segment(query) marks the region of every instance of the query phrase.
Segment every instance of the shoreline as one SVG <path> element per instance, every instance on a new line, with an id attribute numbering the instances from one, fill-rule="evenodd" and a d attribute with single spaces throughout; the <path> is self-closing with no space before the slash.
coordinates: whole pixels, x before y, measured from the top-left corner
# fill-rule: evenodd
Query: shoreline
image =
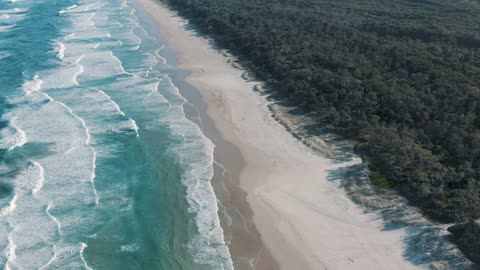
<path id="1" fill-rule="evenodd" d="M 189 102 L 185 105 L 187 118 L 199 125 L 207 138 L 211 139 L 215 144 L 214 159 L 214 175 L 211 181 L 218 200 L 220 204 L 219 209 L 220 219 L 224 233 L 226 243 L 230 243 L 229 246 L 230 252 L 236 255 L 232 258 L 234 262 L 235 269 L 254 269 L 269 270 L 278 269 L 278 265 L 264 245 L 253 221 L 253 212 L 246 199 L 246 192 L 239 187 L 239 178 L 241 170 L 245 167 L 246 163 L 238 148 L 233 144 L 225 140 L 222 135 L 215 126 L 214 122 L 207 114 L 207 105 L 203 100 L 201 96 L 195 88 L 188 84 L 185 80 L 191 72 L 181 70 L 170 75 L 173 82 L 180 89 L 182 94 Z"/>
<path id="2" fill-rule="evenodd" d="M 281 124 L 272 117 L 268 101 L 253 89 L 257 83 L 245 81 L 242 70 L 234 68 L 226 57 L 212 48 L 207 40 L 197 36 L 195 32 L 187 29 L 184 21 L 158 2 L 139 0 L 140 4 L 152 18 L 178 58 L 178 68 L 189 72 L 174 82 L 186 81 L 185 85 L 177 85 L 200 114 L 200 123 L 205 134 L 216 145 L 215 154 L 217 176 L 212 181 L 217 193 L 223 180 L 230 196 L 222 200 L 222 194 L 216 194 L 220 201 L 232 203 L 225 208 L 234 208 L 241 212 L 239 219 L 245 221 L 245 228 L 236 230 L 229 246 L 236 267 L 242 261 L 242 256 L 250 254 L 245 250 L 253 247 L 258 249 L 260 254 L 252 263 L 255 269 L 318 269 L 322 268 L 337 269 L 418 269 L 405 260 L 402 239 L 405 233 L 401 230 L 383 231 L 373 215 L 366 214 L 348 198 L 344 190 L 328 178 L 337 170 L 358 164 L 360 160 L 341 162 L 320 156 L 291 135 Z M 229 173 L 225 178 L 218 177 L 218 173 L 224 166 Z M 241 243 L 243 236 L 251 240 Z M 250 231 L 250 235 L 241 234 Z"/>

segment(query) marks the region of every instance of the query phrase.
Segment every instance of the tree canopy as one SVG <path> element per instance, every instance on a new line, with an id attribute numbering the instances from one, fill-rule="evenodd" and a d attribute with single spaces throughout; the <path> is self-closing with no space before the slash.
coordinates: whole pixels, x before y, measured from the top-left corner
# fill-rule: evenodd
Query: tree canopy
<path id="1" fill-rule="evenodd" d="M 305 109 L 321 124 L 358 141 L 356 149 L 367 156 L 374 174 L 373 180 L 395 188 L 432 218 L 445 222 L 461 222 L 480 218 L 480 2 L 472 0 L 341 0 L 164 0 L 199 28 L 202 32 L 210 35 L 221 45 L 240 57 L 257 76 L 267 82 L 271 87 Z"/>

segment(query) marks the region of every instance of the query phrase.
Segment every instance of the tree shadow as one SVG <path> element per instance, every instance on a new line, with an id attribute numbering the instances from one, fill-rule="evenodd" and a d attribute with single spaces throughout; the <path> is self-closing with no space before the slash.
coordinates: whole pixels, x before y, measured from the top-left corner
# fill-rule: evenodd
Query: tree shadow
<path id="1" fill-rule="evenodd" d="M 476 269 L 480 269 L 463 256 L 449 239 L 449 235 L 446 229 L 449 225 L 435 222 L 425 218 L 419 209 L 409 204 L 407 200 L 394 191 L 375 187 L 371 184 L 367 174 L 367 169 L 365 164 L 361 163 L 351 165 L 347 164 L 345 166 L 339 167 L 328 172 L 327 180 L 336 183 L 345 190 L 348 197 L 354 202 L 361 207 L 364 213 L 373 215 L 382 221 L 381 230 L 386 231 L 393 231 L 402 230 L 404 234 L 403 239 L 404 248 L 403 255 L 404 259 L 417 266 L 424 267 L 428 269 L 451 269 L 455 270 Z"/>

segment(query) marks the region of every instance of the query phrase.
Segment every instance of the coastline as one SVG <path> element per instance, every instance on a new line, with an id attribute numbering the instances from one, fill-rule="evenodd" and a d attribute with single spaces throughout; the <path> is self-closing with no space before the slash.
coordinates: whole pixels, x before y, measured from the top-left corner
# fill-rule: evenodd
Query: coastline
<path id="1" fill-rule="evenodd" d="M 335 171 L 362 162 L 358 159 L 342 162 L 322 157 L 296 139 L 279 123 L 271 116 L 268 101 L 253 89 L 257 83 L 246 81 L 242 71 L 233 67 L 227 57 L 213 49 L 207 40 L 197 36 L 194 31 L 188 30 L 184 21 L 158 2 L 150 0 L 138 0 L 144 9 L 152 18 L 178 58 L 178 68 L 189 72 L 184 81 L 193 87 L 187 92 L 187 98 L 201 114 L 199 121 L 205 133 L 215 144 L 216 176 L 213 181 L 216 191 L 222 187 L 222 178 L 226 188 L 227 198 L 222 198 L 222 194 L 217 194 L 221 202 L 231 203 L 224 208 L 239 210 L 238 220 L 245 222 L 243 228 L 234 228 L 234 222 L 230 232 L 232 241 L 229 247 L 237 267 L 245 257 L 251 255 L 248 250 L 258 250 L 260 254 L 252 263 L 258 269 L 416 269 L 416 267 L 404 260 L 403 230 L 382 231 L 380 222 L 372 215 L 366 214 L 348 198 L 345 192 L 334 182 L 327 180 Z M 226 177 L 218 177 L 219 172 L 223 172 L 223 167 L 227 171 Z"/>

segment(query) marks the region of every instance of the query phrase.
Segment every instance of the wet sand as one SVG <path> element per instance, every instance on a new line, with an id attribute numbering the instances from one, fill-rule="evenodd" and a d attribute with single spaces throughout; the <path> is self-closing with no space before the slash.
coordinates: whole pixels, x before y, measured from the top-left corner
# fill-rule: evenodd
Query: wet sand
<path id="1" fill-rule="evenodd" d="M 382 231 L 382 225 L 376 216 L 364 213 L 361 208 L 352 202 L 338 183 L 329 180 L 337 171 L 362 162 L 358 158 L 348 161 L 339 161 L 326 158 L 300 142 L 272 117 L 267 100 L 257 91 L 253 90 L 258 84 L 245 79 L 243 71 L 231 65 L 231 60 L 213 47 L 207 39 L 203 38 L 190 28 L 186 22 L 164 6 L 151 0 L 137 0 L 152 17 L 178 59 L 178 68 L 186 71 L 185 77 L 176 78 L 175 82 L 190 103 L 192 112 L 198 112 L 198 119 L 191 119 L 201 125 L 204 132 L 215 144 L 215 176 L 212 180 L 218 198 L 222 225 L 236 269 L 418 269 L 404 259 L 403 230 Z"/>

